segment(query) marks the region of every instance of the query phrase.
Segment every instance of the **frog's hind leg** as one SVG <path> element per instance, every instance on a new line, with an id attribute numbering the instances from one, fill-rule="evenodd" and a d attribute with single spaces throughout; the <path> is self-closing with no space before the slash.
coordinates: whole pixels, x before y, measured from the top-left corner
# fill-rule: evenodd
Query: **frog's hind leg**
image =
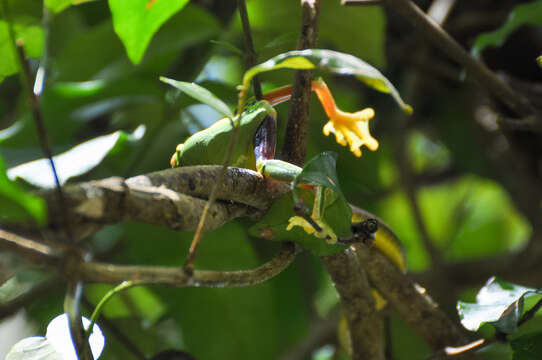
<path id="1" fill-rule="evenodd" d="M 325 239 L 329 243 L 337 243 L 337 236 L 329 225 L 323 220 L 325 199 L 324 196 L 324 188 L 321 186 L 316 186 L 314 190 L 315 192 L 315 198 L 311 217 L 307 219 L 305 216 L 295 216 L 290 218 L 287 230 L 291 230 L 295 226 L 299 226 L 303 228 L 306 233 L 311 234 L 319 238 Z"/>

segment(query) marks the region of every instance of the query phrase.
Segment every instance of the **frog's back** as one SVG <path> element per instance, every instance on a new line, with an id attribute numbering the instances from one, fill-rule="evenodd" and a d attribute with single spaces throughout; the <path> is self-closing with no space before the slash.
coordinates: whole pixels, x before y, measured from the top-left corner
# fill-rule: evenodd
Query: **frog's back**
<path id="1" fill-rule="evenodd" d="M 223 164 L 224 158 L 227 152 L 230 140 L 233 133 L 233 128 L 231 120 L 227 118 L 222 118 L 208 128 L 194 134 L 186 140 L 182 147 L 179 158 L 179 166 Z M 255 161 L 253 151 L 253 136 L 261 121 L 254 119 L 264 118 L 267 111 L 265 108 L 257 108 L 246 116 L 242 116 L 239 131 L 239 135 L 235 144 L 231 162 L 233 166 L 251 168 L 255 168 Z"/>

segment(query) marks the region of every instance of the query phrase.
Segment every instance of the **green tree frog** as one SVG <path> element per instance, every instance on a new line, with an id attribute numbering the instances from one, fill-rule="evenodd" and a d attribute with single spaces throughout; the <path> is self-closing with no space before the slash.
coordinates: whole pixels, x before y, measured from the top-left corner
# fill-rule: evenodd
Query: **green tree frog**
<path id="1" fill-rule="evenodd" d="M 303 170 L 296 165 L 274 158 L 276 138 L 276 112 L 273 106 L 289 99 L 291 95 L 291 86 L 287 86 L 265 94 L 264 99 L 246 107 L 239 117 L 239 137 L 234 146 L 232 158 L 232 166 L 247 168 L 259 171 L 264 177 L 291 183 Z M 342 111 L 337 107 L 330 91 L 322 79 L 317 79 L 311 83 L 312 89 L 317 95 L 329 119 L 323 130 L 325 135 L 334 134 L 338 143 L 344 146 L 348 145 L 355 156 L 361 156 L 361 146 L 365 145 L 369 149 L 375 151 L 378 147 L 378 142 L 370 135 L 368 123 L 374 116 L 374 109 L 368 108 L 352 113 Z M 183 143 L 178 145 L 170 161 L 171 167 L 212 164 L 222 164 L 225 152 L 233 132 L 233 120 L 224 117 L 208 128 L 194 134 Z M 324 201 L 324 190 L 316 185 L 312 216 L 293 216 L 290 220 L 287 229 L 300 225 L 307 232 L 335 244 L 338 239 L 332 228 L 323 221 Z M 369 221 L 361 227 L 357 233 L 375 232 L 377 228 L 376 223 Z"/>

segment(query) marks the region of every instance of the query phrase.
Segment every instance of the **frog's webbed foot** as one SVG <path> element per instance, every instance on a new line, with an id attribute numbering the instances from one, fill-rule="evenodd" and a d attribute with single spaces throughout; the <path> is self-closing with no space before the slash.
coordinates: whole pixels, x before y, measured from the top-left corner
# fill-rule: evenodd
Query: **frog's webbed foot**
<path id="1" fill-rule="evenodd" d="M 333 244 L 337 242 L 337 236 L 334 232 L 332 228 L 323 221 L 319 219 L 311 219 L 312 221 L 310 222 L 306 219 L 300 216 L 294 216 L 289 219 L 289 223 L 286 230 L 291 230 L 295 226 L 299 226 L 303 228 L 307 234 L 312 234 L 318 238 L 325 239 L 328 243 Z M 314 222 L 319 228 L 318 230 L 311 222 Z"/>

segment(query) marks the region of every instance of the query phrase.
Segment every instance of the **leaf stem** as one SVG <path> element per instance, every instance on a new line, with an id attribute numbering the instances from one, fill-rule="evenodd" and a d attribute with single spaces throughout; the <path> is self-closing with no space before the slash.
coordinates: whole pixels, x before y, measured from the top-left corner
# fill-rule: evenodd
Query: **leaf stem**
<path id="1" fill-rule="evenodd" d="M 99 316 L 104 306 L 113 296 L 119 292 L 137 285 L 135 281 L 124 281 L 106 293 L 105 295 L 99 302 L 96 306 L 90 318 L 90 324 L 86 331 L 86 338 L 88 342 L 88 340 L 92 332 L 97 319 Z"/>

